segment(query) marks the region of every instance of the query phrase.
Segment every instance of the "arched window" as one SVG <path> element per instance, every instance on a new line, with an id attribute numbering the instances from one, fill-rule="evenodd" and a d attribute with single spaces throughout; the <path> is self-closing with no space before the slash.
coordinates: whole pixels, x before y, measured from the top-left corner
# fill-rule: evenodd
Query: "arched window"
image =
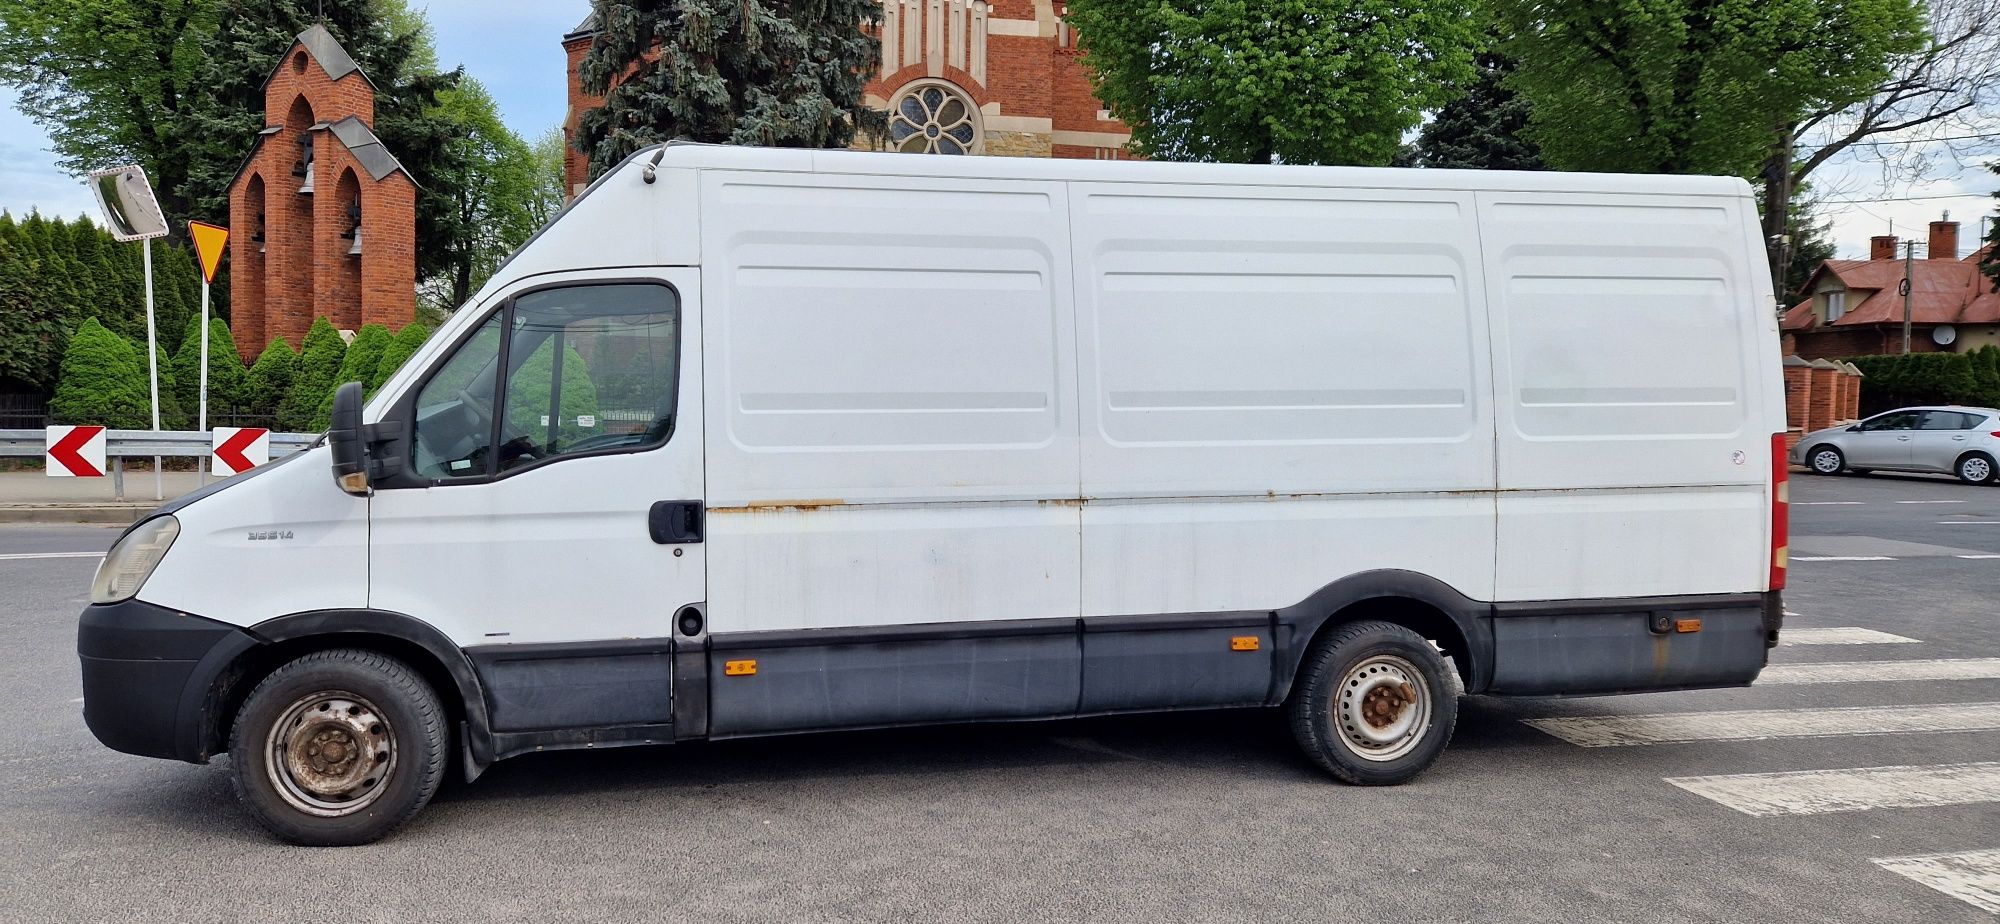
<path id="1" fill-rule="evenodd" d="M 895 150 L 908 153 L 969 154 L 978 153 L 983 138 L 977 109 L 963 92 L 951 84 L 935 81 L 922 81 L 906 87 L 891 106 L 890 135 Z"/>

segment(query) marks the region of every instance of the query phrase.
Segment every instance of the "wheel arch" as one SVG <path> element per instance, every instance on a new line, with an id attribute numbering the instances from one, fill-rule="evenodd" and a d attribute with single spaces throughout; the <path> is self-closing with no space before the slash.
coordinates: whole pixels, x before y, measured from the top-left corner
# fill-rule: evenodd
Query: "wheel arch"
<path id="1" fill-rule="evenodd" d="M 203 759 L 225 750 L 230 722 L 256 684 L 282 665 L 311 652 L 348 647 L 379 651 L 404 661 L 434 688 L 455 723 L 460 723 L 469 739 L 462 743 L 475 765 L 466 768 L 470 776 L 490 762 L 490 730 L 485 697 L 476 671 L 467 655 L 436 627 L 405 614 L 373 609 L 338 609 L 295 613 L 267 620 L 245 630 L 246 643 L 210 654 L 216 664 L 203 664 L 201 674 L 211 678 L 199 691 L 192 689 L 183 694 L 181 728 L 194 739 L 183 748 Z"/>
<path id="2" fill-rule="evenodd" d="M 1971 457 L 1982 457 L 1988 460 L 1989 464 L 2000 465 L 2000 458 L 1996 458 L 1994 454 L 1983 449 L 1970 449 L 1963 452 L 1954 459 L 1952 472 L 1953 476 L 1958 474 L 1966 460 Z"/>
<path id="3" fill-rule="evenodd" d="M 1482 692 L 1490 682 L 1494 652 L 1490 605 L 1471 599 L 1441 580 L 1417 572 L 1402 570 L 1377 570 L 1349 576 L 1326 586 L 1299 603 L 1275 612 L 1280 641 L 1271 702 L 1283 702 L 1289 695 L 1304 655 L 1334 627 L 1366 619 L 1401 625 L 1437 643 L 1453 660 L 1469 693 Z"/>

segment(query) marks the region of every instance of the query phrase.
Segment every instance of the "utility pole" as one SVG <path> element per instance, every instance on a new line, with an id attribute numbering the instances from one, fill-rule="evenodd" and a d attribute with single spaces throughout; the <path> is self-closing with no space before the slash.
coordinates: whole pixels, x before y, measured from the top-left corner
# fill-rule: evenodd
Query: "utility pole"
<path id="1" fill-rule="evenodd" d="M 1905 242 L 1906 259 L 1905 264 L 1905 275 L 1900 286 L 1903 302 L 1902 353 L 1906 355 L 1911 352 L 1912 340 L 1912 296 L 1913 284 L 1912 280 L 1914 241 Z"/>

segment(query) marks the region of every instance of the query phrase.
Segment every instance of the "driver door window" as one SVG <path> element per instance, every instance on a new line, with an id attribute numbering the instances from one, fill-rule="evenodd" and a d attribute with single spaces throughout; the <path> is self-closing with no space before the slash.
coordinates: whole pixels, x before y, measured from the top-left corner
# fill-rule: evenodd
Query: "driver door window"
<path id="1" fill-rule="evenodd" d="M 484 478 L 573 455 L 649 449 L 665 443 L 673 428 L 680 328 L 677 299 L 671 289 L 654 284 L 607 284 L 539 290 L 516 297 L 461 346 L 418 394 L 414 468 L 420 476 L 435 479 Z"/>

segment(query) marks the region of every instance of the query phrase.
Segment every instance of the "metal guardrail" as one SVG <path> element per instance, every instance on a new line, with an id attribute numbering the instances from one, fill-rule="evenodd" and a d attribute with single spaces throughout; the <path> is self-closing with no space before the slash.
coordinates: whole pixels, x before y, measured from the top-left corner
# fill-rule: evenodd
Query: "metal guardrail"
<path id="1" fill-rule="evenodd" d="M 106 434 L 106 456 L 116 458 L 184 457 L 205 457 L 210 454 L 212 441 L 208 432 L 191 431 L 108 430 Z M 44 455 L 47 447 L 46 431 L 39 429 L 0 429 L 0 457 L 38 457 Z M 269 437 L 270 455 L 275 458 L 305 449 L 320 438 L 320 434 L 286 433 L 272 432 Z"/>

